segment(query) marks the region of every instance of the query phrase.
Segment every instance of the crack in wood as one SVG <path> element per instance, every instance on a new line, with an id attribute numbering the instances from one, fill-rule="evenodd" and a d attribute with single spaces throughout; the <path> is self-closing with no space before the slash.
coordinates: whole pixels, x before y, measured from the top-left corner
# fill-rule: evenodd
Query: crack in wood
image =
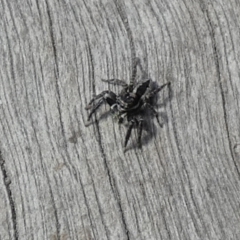
<path id="1" fill-rule="evenodd" d="M 1 171 L 3 175 L 3 179 L 4 183 L 6 189 L 9 202 L 11 211 L 12 219 L 13 229 L 14 239 L 17 240 L 19 239 L 17 227 L 17 223 L 16 210 L 15 203 L 13 199 L 12 192 L 11 187 L 10 189 L 11 181 L 6 169 L 5 168 L 5 161 L 2 156 L 2 152 L 0 150 L 0 165 Z"/>
<path id="2" fill-rule="evenodd" d="M 232 145 L 233 145 L 231 141 L 229 127 L 228 123 L 228 119 L 226 107 L 226 101 L 224 93 L 223 86 L 221 79 L 221 75 L 219 59 L 219 55 L 218 53 L 216 40 L 215 33 L 214 29 L 213 24 L 209 15 L 208 9 L 205 9 L 206 14 L 208 22 L 209 22 L 210 30 L 210 35 L 212 40 L 212 44 L 215 62 L 218 79 L 218 81 L 220 89 L 221 96 L 223 109 L 224 123 L 225 123 L 227 136 L 229 147 L 230 154 L 237 172 L 239 180 L 240 178 L 240 171 L 236 162 L 235 159 Z"/>

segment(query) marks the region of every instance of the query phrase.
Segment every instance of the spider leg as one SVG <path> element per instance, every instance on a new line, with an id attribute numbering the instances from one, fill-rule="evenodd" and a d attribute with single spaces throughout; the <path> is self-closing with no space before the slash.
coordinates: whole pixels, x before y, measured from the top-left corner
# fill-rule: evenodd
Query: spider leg
<path id="1" fill-rule="evenodd" d="M 109 91 L 107 90 L 105 91 L 104 91 L 101 93 L 97 95 L 93 98 L 91 100 L 85 108 L 87 110 L 92 108 L 93 107 L 92 104 L 93 102 L 100 98 L 103 98 L 104 95 L 109 93 Z"/>
<path id="2" fill-rule="evenodd" d="M 96 105 L 93 105 L 93 107 L 90 113 L 89 112 L 88 121 L 89 121 L 94 112 L 101 106 L 104 101 L 104 99 L 101 99 L 101 101 L 100 99 Z"/>
<path id="3" fill-rule="evenodd" d="M 141 64 L 140 63 L 140 59 L 138 58 L 134 58 L 133 61 L 132 75 L 130 81 L 130 83 L 128 87 L 129 91 L 132 92 L 134 87 L 135 81 L 136 83 L 137 69 L 137 65 Z"/>
<path id="4" fill-rule="evenodd" d="M 126 138 L 125 136 L 124 148 L 126 148 L 128 141 L 130 137 L 133 126 L 135 122 L 133 119 L 132 119 L 127 131 Z"/>
<path id="5" fill-rule="evenodd" d="M 127 116 L 127 113 L 120 113 L 119 116 L 118 122 L 119 124 L 123 123 L 124 118 Z"/>
<path id="6" fill-rule="evenodd" d="M 153 113 L 156 118 L 158 123 L 161 128 L 164 126 L 160 123 L 157 111 L 156 111 L 152 105 L 148 103 L 146 103 L 146 105 Z"/>
<path id="7" fill-rule="evenodd" d="M 108 82 L 107 83 L 115 85 L 119 85 L 125 87 L 127 86 L 127 83 L 125 81 L 118 79 L 110 79 L 104 80 L 106 79 L 100 79 L 104 82 Z"/>
<path id="8" fill-rule="evenodd" d="M 143 123 L 143 119 L 141 119 L 139 120 L 138 131 L 138 146 L 140 149 L 142 145 L 141 140 L 142 133 Z"/>
<path id="9" fill-rule="evenodd" d="M 106 90 L 99 94 L 91 100 L 87 106 L 86 106 L 85 110 L 91 109 L 91 111 L 88 117 L 88 121 L 89 121 L 94 112 L 105 102 L 111 107 L 115 104 L 116 104 L 116 94 L 110 91 Z M 99 100 L 96 104 L 95 101 L 99 99 Z"/>
<path id="10" fill-rule="evenodd" d="M 156 89 L 155 89 L 149 93 L 150 94 L 146 97 L 151 98 L 152 97 L 162 90 L 165 86 L 168 86 L 172 83 L 169 82 L 165 84 L 164 84 Z"/>
<path id="11" fill-rule="evenodd" d="M 169 82 L 165 84 L 164 84 L 161 86 L 147 93 L 143 100 L 145 105 L 146 106 L 152 111 L 155 116 L 160 127 L 162 128 L 163 126 L 160 122 L 158 117 L 158 113 L 157 112 L 154 108 L 150 103 L 150 99 L 160 91 L 166 86 L 168 86 L 172 83 Z"/>

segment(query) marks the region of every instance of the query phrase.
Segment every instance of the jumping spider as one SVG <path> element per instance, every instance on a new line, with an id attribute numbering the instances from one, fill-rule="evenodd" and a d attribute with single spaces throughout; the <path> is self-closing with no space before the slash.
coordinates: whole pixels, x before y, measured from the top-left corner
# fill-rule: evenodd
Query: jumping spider
<path id="1" fill-rule="evenodd" d="M 121 85 L 123 88 L 119 95 L 116 95 L 114 92 L 107 90 L 104 91 L 93 98 L 86 107 L 86 110 L 91 110 L 88 116 L 88 122 L 94 113 L 103 103 L 107 103 L 110 107 L 111 111 L 117 118 L 119 123 L 123 123 L 124 119 L 129 124 L 124 144 L 124 148 L 126 151 L 126 147 L 131 134 L 132 128 L 136 125 L 138 132 L 138 138 L 137 142 L 140 149 L 141 147 L 141 140 L 143 124 L 143 113 L 146 108 L 148 108 L 152 111 L 161 127 L 163 126 L 159 121 L 158 115 L 156 111 L 152 105 L 152 98 L 167 85 L 170 85 L 170 82 L 166 83 L 159 87 L 155 87 L 150 79 L 135 83 L 136 84 L 131 83 L 128 85 L 125 81 L 117 79 L 113 79 L 105 80 L 102 79 L 102 81 L 113 84 L 117 85 Z"/>

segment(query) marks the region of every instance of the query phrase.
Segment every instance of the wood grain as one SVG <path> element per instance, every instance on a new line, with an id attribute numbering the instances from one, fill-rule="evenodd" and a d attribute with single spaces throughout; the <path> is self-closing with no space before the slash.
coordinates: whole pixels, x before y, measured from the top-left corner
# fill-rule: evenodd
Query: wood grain
<path id="1" fill-rule="evenodd" d="M 134 239 L 233 240 L 240 239 L 240 79 L 240 3 L 233 0 L 226 1 L 148 0 L 115 1 L 105 0 L 87 1 L 83 0 L 59 1 L 53 0 L 37 1 L 33 0 L 25 1 L 2 0 L 0 4 L 0 131 L 0 239 L 43 239 L 58 240 L 72 239 L 89 240 Z M 119 126 L 110 115 L 106 114 L 108 107 L 102 107 L 90 125 L 85 127 L 87 117 L 86 104 L 96 94 L 108 88 L 117 93 L 121 88 L 103 83 L 101 79 L 117 78 L 129 81 L 135 73 L 138 79 L 149 77 L 159 85 L 171 81 L 171 90 L 163 89 L 157 100 L 157 109 L 165 127 L 159 128 L 154 117 L 148 116 L 148 131 L 144 130 L 142 151 L 136 148 L 136 133 L 131 136 L 128 151 L 124 154 L 122 147 L 126 131 L 125 126 Z M 133 72 L 133 63 L 137 58 L 141 61 L 137 73 Z"/>

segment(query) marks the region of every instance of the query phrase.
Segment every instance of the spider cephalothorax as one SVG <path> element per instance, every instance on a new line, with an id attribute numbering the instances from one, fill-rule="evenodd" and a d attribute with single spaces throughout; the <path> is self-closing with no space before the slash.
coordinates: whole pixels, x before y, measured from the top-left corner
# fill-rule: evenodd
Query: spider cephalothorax
<path id="1" fill-rule="evenodd" d="M 118 122 L 121 123 L 125 120 L 129 126 L 127 132 L 125 139 L 124 146 L 125 149 L 128 142 L 133 127 L 136 126 L 138 130 L 138 146 L 141 147 L 141 139 L 143 123 L 143 119 L 144 115 L 140 113 L 142 113 L 144 109 L 149 108 L 153 113 L 157 119 L 158 123 L 162 127 L 159 121 L 157 112 L 153 107 L 151 103 L 152 98 L 162 89 L 167 85 L 171 83 L 167 83 L 159 87 L 153 87 L 152 81 L 149 79 L 139 82 L 133 85 L 124 83 L 124 81 L 116 79 L 111 79 L 102 81 L 123 86 L 123 88 L 119 95 L 117 95 L 113 92 L 108 90 L 104 91 L 93 98 L 89 103 L 85 109 L 91 109 L 88 118 L 89 121 L 95 111 L 105 102 L 110 106 L 112 113 L 118 118 Z"/>

